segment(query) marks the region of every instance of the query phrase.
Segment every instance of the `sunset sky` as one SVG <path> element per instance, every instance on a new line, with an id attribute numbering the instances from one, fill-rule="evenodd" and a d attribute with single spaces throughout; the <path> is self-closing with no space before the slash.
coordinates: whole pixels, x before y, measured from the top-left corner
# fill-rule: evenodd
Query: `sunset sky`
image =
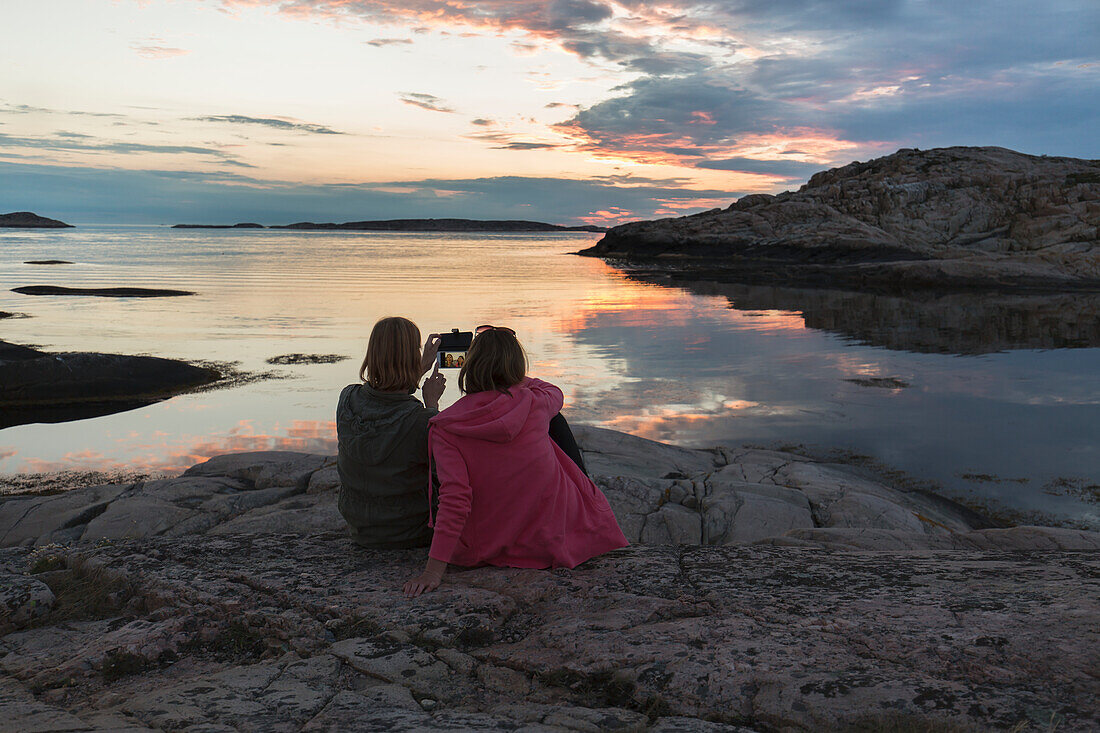
<path id="1" fill-rule="evenodd" d="M 441 216 L 532 219 L 562 223 L 609 223 L 724 206 L 743 194 L 796 188 L 814 171 L 911 147 L 998 145 L 1034 154 L 1100 158 L 1100 9 L 1097 0 L 846 0 L 661 0 L 402 0 L 1 0 L 6 31 L 0 52 L 0 211 L 28 210 L 77 223 L 286 222 Z"/>

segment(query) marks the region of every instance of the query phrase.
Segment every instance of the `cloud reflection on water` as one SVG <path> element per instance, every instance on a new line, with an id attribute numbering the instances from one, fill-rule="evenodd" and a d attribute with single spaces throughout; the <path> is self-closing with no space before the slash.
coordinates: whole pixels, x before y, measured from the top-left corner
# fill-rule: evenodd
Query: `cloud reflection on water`
<path id="1" fill-rule="evenodd" d="M 336 427 L 334 421 L 294 420 L 289 427 L 281 429 L 277 423 L 270 433 L 259 432 L 254 421 L 246 418 L 224 434 L 198 438 L 157 431 L 145 436 L 139 433 L 130 433 L 116 440 L 124 458 L 93 450 L 67 452 L 59 459 L 24 458 L 25 472 L 40 473 L 74 470 L 104 472 L 135 470 L 136 466 L 155 473 L 175 474 L 215 456 L 229 453 L 263 451 L 290 451 L 325 454 L 336 453 Z M 18 453 L 14 451 L 0 453 L 0 458 L 13 457 Z M 163 438 L 158 442 L 151 442 L 146 438 Z"/>

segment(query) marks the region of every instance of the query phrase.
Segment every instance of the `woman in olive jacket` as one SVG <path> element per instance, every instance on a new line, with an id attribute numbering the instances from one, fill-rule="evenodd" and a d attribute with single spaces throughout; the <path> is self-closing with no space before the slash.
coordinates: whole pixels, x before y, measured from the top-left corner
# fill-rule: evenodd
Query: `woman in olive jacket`
<path id="1" fill-rule="evenodd" d="M 401 316 L 380 319 L 372 330 L 360 372 L 361 384 L 348 385 L 341 393 L 337 407 L 338 469 L 341 484 L 338 506 L 357 544 L 372 548 L 404 548 L 430 545 L 433 531 L 428 527 L 428 420 L 438 413 L 438 401 L 445 388 L 445 379 L 437 368 L 422 386 L 423 403 L 413 394 L 421 377 L 435 364 L 439 341 L 438 334 L 430 334 L 421 352 L 419 328 Z"/>

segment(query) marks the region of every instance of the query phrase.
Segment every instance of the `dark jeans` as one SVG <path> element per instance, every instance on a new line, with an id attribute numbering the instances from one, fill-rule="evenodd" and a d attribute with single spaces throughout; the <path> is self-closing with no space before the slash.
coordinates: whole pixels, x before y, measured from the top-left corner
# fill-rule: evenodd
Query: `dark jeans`
<path id="1" fill-rule="evenodd" d="M 549 422 L 549 436 L 584 473 L 588 475 L 581 453 L 573 434 L 565 418 L 559 413 Z"/>

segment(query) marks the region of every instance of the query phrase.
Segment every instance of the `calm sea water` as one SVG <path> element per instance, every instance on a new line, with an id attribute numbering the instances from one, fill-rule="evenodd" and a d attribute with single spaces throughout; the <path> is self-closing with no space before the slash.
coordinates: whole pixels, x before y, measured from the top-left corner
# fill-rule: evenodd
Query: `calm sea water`
<path id="1" fill-rule="evenodd" d="M 68 423 L 27 425 L 0 430 L 0 473 L 130 469 L 177 471 L 219 452 L 268 449 L 334 452 L 333 404 L 341 387 L 355 380 L 370 327 L 381 315 L 400 314 L 414 319 L 424 332 L 491 323 L 513 326 L 530 353 L 533 374 L 563 386 L 571 419 L 688 445 L 778 441 L 853 450 L 941 484 L 948 495 L 977 497 L 1022 510 L 1039 510 L 1099 528 L 1098 508 L 1055 481 L 1086 488 L 1100 482 L 1100 309 L 1095 296 L 1048 298 L 963 297 L 915 300 L 655 279 L 568 254 L 596 241 L 598 234 L 527 235 L 310 232 L 83 226 L 72 230 L 0 230 L 0 309 L 30 316 L 0 321 L 0 339 L 58 351 L 88 350 L 234 362 L 247 371 L 272 371 L 283 377 L 174 399 L 128 412 Z M 22 296 L 9 288 L 32 285 L 169 287 L 198 292 L 184 298 L 128 299 Z M 295 352 L 349 356 L 340 363 L 270 366 L 267 358 Z M 38 266 L 22 264 L 29 259 L 70 259 L 74 265 Z M 458 398 L 454 372 L 443 404 Z"/>

